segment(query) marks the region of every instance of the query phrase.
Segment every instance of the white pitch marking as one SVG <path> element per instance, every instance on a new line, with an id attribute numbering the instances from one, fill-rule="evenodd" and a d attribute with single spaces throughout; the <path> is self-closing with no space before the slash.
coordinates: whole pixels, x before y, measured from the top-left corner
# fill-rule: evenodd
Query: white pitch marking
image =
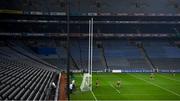
<path id="1" fill-rule="evenodd" d="M 172 79 L 172 78 L 160 75 L 158 75 L 166 79 L 172 80 L 178 82 L 180 82 L 180 81 L 176 80 L 177 79 Z"/>
<path id="2" fill-rule="evenodd" d="M 120 91 L 117 89 L 111 84 L 110 84 L 112 88 L 114 88 L 120 95 Z"/>
<path id="3" fill-rule="evenodd" d="M 93 91 L 91 89 L 91 92 L 95 100 L 96 101 L 97 101 L 97 99 Z"/>
<path id="4" fill-rule="evenodd" d="M 172 91 L 166 88 L 160 86 L 154 83 L 153 83 L 141 78 L 137 78 L 136 76 L 130 75 L 131 76 L 135 78 L 146 82 L 150 84 L 160 88 L 171 93 L 176 95 L 180 97 L 180 95 L 179 94 Z"/>

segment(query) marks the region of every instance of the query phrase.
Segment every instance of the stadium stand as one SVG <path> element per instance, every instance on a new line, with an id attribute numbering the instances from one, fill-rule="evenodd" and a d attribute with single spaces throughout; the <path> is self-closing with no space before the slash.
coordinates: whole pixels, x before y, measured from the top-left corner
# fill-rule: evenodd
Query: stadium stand
<path id="1" fill-rule="evenodd" d="M 134 45 L 130 45 L 127 41 L 106 41 L 103 43 L 105 51 L 105 55 L 107 59 L 108 66 L 113 69 L 121 69 L 119 68 L 123 69 L 142 68 L 150 69 L 139 49 L 135 46 Z"/>
<path id="2" fill-rule="evenodd" d="M 58 67 L 61 67 L 59 69 L 63 70 L 68 66 L 66 65 L 67 61 L 66 59 L 67 57 L 65 49 L 62 48 L 64 47 L 56 47 L 57 54 L 45 56 L 46 55 L 38 55 L 40 58 L 49 63 Z"/>
<path id="3" fill-rule="evenodd" d="M 151 40 L 147 41 L 141 40 L 143 41 L 137 41 L 143 43 L 144 51 L 139 47 L 135 44 L 136 40 L 133 44 L 125 40 L 102 40 L 100 41 L 94 42 L 93 55 L 93 70 L 95 71 L 108 69 L 113 70 L 111 69 L 131 70 L 152 70 L 158 68 L 159 70 L 163 70 L 178 69 L 180 55 L 179 54 L 179 48 L 168 41 L 167 40 L 163 41 Z M 73 40 L 71 44 L 70 53 L 71 58 L 71 62 L 70 64 L 71 70 L 76 70 L 78 69 L 83 71 L 83 70 L 87 71 L 88 57 L 88 41 L 86 40 Z M 67 66 L 66 61 L 67 57 L 66 52 L 67 54 L 67 50 L 64 45 L 57 44 L 56 50 L 56 54 L 47 56 L 45 55 L 41 55 L 37 54 L 35 55 L 39 57 L 49 63 L 54 65 L 58 67 L 59 70 L 65 70 Z M 101 45 L 96 44 L 99 42 Z M 62 42 L 58 42 L 56 43 L 60 43 Z M 7 50 L 9 49 L 5 49 L 3 50 Z M 6 55 L 5 52 L 4 55 Z"/>
<path id="4" fill-rule="evenodd" d="M 175 70 L 179 69 L 180 62 L 180 58 L 155 58 L 157 59 L 153 58 L 155 59 L 151 59 L 153 63 L 156 67 L 157 68 L 162 69 Z"/>
<path id="5" fill-rule="evenodd" d="M 46 65 L 36 61 L 31 58 L 36 58 L 33 56 L 30 58 L 15 51 L 8 47 L 0 47 L 0 75 L 0 95 L 1 99 L 8 100 L 44 100 L 48 99 L 49 95 L 49 92 L 51 92 L 51 82 L 56 82 L 56 84 L 58 80 L 53 81 L 56 77 L 57 79 L 58 74 L 57 69 L 56 71 L 54 67 L 47 66 L 48 63 L 46 63 Z M 27 54 L 24 50 L 20 50 L 22 51 Z"/>
<path id="6" fill-rule="evenodd" d="M 85 14 L 92 13 L 113 14 L 121 14 L 119 13 L 126 14 L 140 13 L 143 14 L 148 13 L 161 14 L 159 13 L 170 14 L 168 13 L 175 14 L 180 12 L 178 11 L 180 11 L 178 6 L 180 2 L 178 0 L 172 1 L 174 0 L 158 0 L 154 1 L 150 0 L 133 0 L 135 1 L 128 0 L 130 1 L 125 0 L 121 1 L 117 0 L 113 0 L 110 2 L 107 0 L 98 0 L 92 1 L 76 0 L 72 0 L 74 1 L 70 1 L 70 6 L 72 11 L 70 13 L 73 15 L 82 15 L 84 12 Z M 43 1 L 39 0 L 40 1 L 32 0 L 24 0 L 26 1 L 20 0 L 12 0 L 11 2 L 6 0 L 1 0 L 0 3 L 0 9 L 3 10 L 9 9 L 11 10 L 30 11 L 47 12 L 65 12 L 66 8 L 66 4 L 65 0 L 54 0 L 49 1 L 47 0 Z"/>
<path id="7" fill-rule="evenodd" d="M 23 1 L 21 0 L 15 0 L 9 1 L 5 0 L 1 0 L 0 5 L 0 9 L 5 9 L 18 10 L 22 10 L 23 8 Z"/>
<path id="8" fill-rule="evenodd" d="M 148 55 L 152 61 L 153 65 L 154 63 L 155 68 L 163 69 L 167 69 L 169 70 L 173 69 L 175 70 L 179 68 L 180 56 L 180 49 L 176 46 L 170 44 L 169 42 L 165 41 L 153 41 L 155 42 L 150 42 L 146 43 L 145 41 L 144 45 L 145 49 Z"/>
<path id="9" fill-rule="evenodd" d="M 0 0 L 0 86 L 0 101 L 13 100 L 61 100 L 132 100 L 171 100 L 180 99 L 179 89 L 178 91 L 179 78 L 180 68 L 180 9 L 180 0 Z M 90 46 L 88 38 L 91 33 L 93 34 L 93 51 L 92 64 L 88 64 L 89 58 L 89 48 Z M 94 87 L 90 89 L 91 93 L 81 93 L 78 89 L 83 76 L 82 87 L 84 83 L 86 88 Z M 92 65 L 92 70 L 88 71 L 88 67 Z M 120 88 L 116 87 L 116 79 L 117 84 Z M 90 77 L 92 82 L 88 82 Z M 105 90 L 110 92 L 101 92 Z M 90 73 L 86 75 L 82 73 Z M 176 42 L 178 45 L 173 44 Z"/>
<path id="10" fill-rule="evenodd" d="M 100 48 L 99 50 L 95 43 L 94 42 L 93 53 L 93 68 L 94 66 L 93 70 L 97 71 L 95 70 L 104 70 L 105 68 L 102 62 L 100 52 Z M 88 50 L 89 52 L 88 48 L 89 50 L 88 44 L 89 46 L 88 41 L 80 41 L 79 43 L 80 49 L 81 51 L 79 55 L 82 56 L 80 58 L 82 62 L 80 63 L 82 63 L 82 67 L 83 69 L 86 68 L 87 70 L 88 58 Z"/>
<path id="11" fill-rule="evenodd" d="M 150 71 L 154 69 L 165 70 L 172 70 L 170 69 L 178 70 L 179 61 L 180 57 L 180 52 L 178 47 L 171 42 L 167 40 L 151 40 L 145 41 L 145 40 L 134 42 L 133 44 L 129 42 L 126 40 L 100 40 L 100 41 L 94 42 L 93 55 L 93 70 L 96 71 L 101 71 L 107 69 L 113 70 L 114 69 L 119 69 L 127 71 L 140 70 L 150 70 Z M 64 43 L 62 44 L 56 44 L 56 54 L 48 55 L 37 54 L 37 53 L 33 54 L 33 55 L 28 52 L 20 47 L 7 47 L 1 48 L 0 52 L 3 56 L 8 57 L 8 55 L 5 51 L 5 50 L 10 53 L 9 54 L 14 55 L 12 54 L 19 56 L 22 58 L 27 58 L 21 56 L 24 56 L 15 52 L 10 49 L 16 50 L 21 53 L 28 54 L 33 58 L 37 60 L 41 60 L 41 62 L 44 63 L 48 62 L 49 63 L 53 65 L 48 65 L 46 66 L 50 66 L 54 65 L 59 68 L 57 69 L 62 71 L 66 69 L 67 65 L 67 50 L 65 46 L 65 42 L 55 42 L 58 43 Z M 87 70 L 88 58 L 88 41 L 86 40 L 73 40 L 71 44 L 70 53 L 71 59 L 70 66 L 71 70 L 78 70 L 85 71 Z M 143 50 L 136 44 L 134 44 L 140 42 L 143 44 Z M 47 67 L 43 65 L 41 67 L 45 68 Z M 97 44 L 98 42 L 102 44 L 99 45 Z M 24 63 L 23 59 L 20 61 Z M 29 63 L 26 60 L 25 63 Z M 43 60 L 47 61 L 46 62 L 42 61 Z M 55 47 L 54 45 L 51 46 Z M 31 58 L 30 61 L 32 61 Z M 36 67 L 36 65 L 33 66 Z"/>

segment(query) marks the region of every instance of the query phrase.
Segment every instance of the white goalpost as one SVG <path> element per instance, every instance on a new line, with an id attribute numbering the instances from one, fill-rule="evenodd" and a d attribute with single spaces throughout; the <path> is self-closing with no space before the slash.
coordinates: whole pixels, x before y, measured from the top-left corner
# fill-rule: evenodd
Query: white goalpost
<path id="1" fill-rule="evenodd" d="M 87 73 L 84 73 L 82 82 L 80 87 L 81 91 L 92 91 L 92 64 L 93 50 L 93 17 L 90 21 L 89 19 L 89 42 L 88 57 L 88 69 Z"/>

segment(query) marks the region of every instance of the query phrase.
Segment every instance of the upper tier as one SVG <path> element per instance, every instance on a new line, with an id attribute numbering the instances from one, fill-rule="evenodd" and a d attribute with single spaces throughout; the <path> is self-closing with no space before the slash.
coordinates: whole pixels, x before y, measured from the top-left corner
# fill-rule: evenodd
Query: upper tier
<path id="1" fill-rule="evenodd" d="M 69 0 L 70 14 L 73 15 L 79 16 L 80 15 L 87 15 L 91 13 L 91 14 L 98 15 L 98 14 L 103 15 L 114 15 L 133 14 L 153 14 L 176 14 L 180 13 L 180 0 L 110 0 L 112 1 L 106 0 Z M 66 12 L 67 5 L 66 0 L 1 0 L 0 3 L 0 12 L 6 12 L 3 10 L 13 10 L 29 12 L 29 11 L 44 12 Z M 12 11 L 15 12 L 17 11 Z"/>

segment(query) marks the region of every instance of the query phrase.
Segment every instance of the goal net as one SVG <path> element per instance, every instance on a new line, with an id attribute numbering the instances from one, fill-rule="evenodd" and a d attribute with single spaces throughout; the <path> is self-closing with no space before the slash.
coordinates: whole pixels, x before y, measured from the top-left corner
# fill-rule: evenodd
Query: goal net
<path id="1" fill-rule="evenodd" d="M 88 73 L 84 73 L 82 82 L 80 87 L 81 91 L 90 91 L 92 87 L 92 79 L 91 81 L 92 75 Z"/>
<path id="2" fill-rule="evenodd" d="M 89 19 L 89 45 L 88 60 L 88 72 L 86 73 L 84 73 L 82 82 L 80 87 L 81 91 L 91 91 L 92 89 L 92 64 L 93 50 L 93 17 L 90 21 Z"/>

